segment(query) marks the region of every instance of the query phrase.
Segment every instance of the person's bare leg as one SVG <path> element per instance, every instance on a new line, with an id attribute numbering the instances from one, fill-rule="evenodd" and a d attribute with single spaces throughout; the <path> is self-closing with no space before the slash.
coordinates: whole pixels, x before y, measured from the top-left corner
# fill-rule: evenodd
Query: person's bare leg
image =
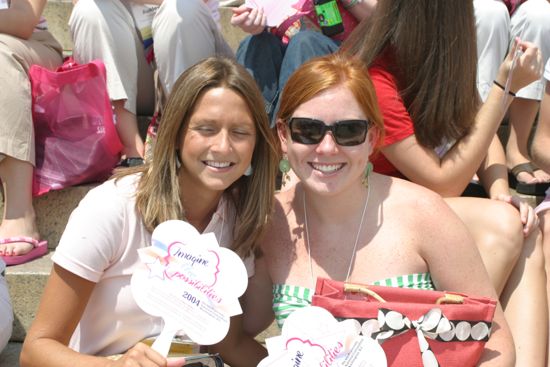
<path id="1" fill-rule="evenodd" d="M 516 346 L 516 366 L 543 366 L 547 349 L 548 329 L 539 325 L 548 325 L 548 313 L 544 261 L 540 231 L 536 230 L 528 237 L 524 239 L 519 214 L 515 208 L 509 204 L 493 200 L 472 198 L 451 198 L 445 200 L 464 222 L 473 236 L 489 275 L 500 297 Z"/>
<path id="2" fill-rule="evenodd" d="M 540 102 L 536 100 L 520 98 L 516 98 L 510 106 L 509 111 L 510 134 L 506 146 L 506 154 L 507 166 L 510 169 L 519 164 L 531 161 L 530 160 L 528 149 L 528 139 L 536 117 L 539 108 Z M 518 173 L 518 181 L 530 183 L 535 177 L 541 182 L 549 180 L 550 176 L 542 171 L 537 170 L 535 176 L 525 172 Z"/>
<path id="3" fill-rule="evenodd" d="M 33 167 L 29 162 L 22 161 L 8 156 L 3 159 L 0 163 L 0 178 L 3 184 L 4 196 L 4 206 L 3 219 L 0 225 L 0 238 L 5 238 L 19 236 L 26 236 L 39 239 L 39 235 L 35 220 L 35 214 L 32 202 L 32 189 Z M 13 243 L 11 244 L 0 244 L 0 255 L 9 256 L 13 256 L 25 254 L 32 249 L 32 245 L 27 243 Z"/>
<path id="4" fill-rule="evenodd" d="M 457 197 L 453 198 L 445 198 L 447 203 L 465 224 L 474 239 L 490 278 L 498 294 L 502 292 L 511 273 L 520 255 L 523 244 L 522 226 L 520 221 L 518 212 L 514 207 L 507 203 L 494 200 L 466 197 Z"/>
<path id="5" fill-rule="evenodd" d="M 545 362 L 548 345 L 548 317 L 547 290 L 541 232 L 537 230 L 525 239 L 523 249 L 519 259 L 501 295 L 500 299 L 504 309 L 506 318 L 510 326 L 516 347 L 516 366 L 546 366 Z"/>
<path id="6" fill-rule="evenodd" d="M 133 157 L 144 157 L 144 144 L 139 133 L 137 120 L 137 116 L 124 108 L 124 100 L 112 101 L 116 118 L 116 127 L 121 141 L 124 147 L 122 153 L 122 154 L 128 158 Z"/>

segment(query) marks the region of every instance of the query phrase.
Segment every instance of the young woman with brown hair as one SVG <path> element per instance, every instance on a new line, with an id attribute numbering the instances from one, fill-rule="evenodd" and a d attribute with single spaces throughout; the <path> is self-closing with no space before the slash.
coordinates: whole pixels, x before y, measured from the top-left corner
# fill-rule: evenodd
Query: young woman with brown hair
<path id="1" fill-rule="evenodd" d="M 485 103 L 480 106 L 476 83 L 476 36 L 472 1 L 423 0 L 412 2 L 404 0 L 380 0 L 371 22 L 362 23 L 343 48 L 358 56 L 369 66 L 384 121 L 386 136 L 378 155 L 373 161 L 375 171 L 406 178 L 439 193 L 464 222 L 474 237 L 494 286 L 499 294 L 515 341 L 518 366 L 534 366 L 544 364 L 548 330 L 539 326 L 548 319 L 541 239 L 533 209 L 515 197 L 510 196 L 504 154 L 496 133 L 507 107 L 513 99 L 513 92 L 539 78 L 542 67 L 540 51 L 530 43 L 517 41 L 501 67 Z M 476 171 L 491 199 L 459 197 Z M 522 53 L 511 71 L 515 50 Z"/>
<path id="2" fill-rule="evenodd" d="M 89 192 L 72 214 L 53 259 L 54 265 L 35 320 L 27 335 L 21 357 L 21 366 L 116 366 L 137 365 L 166 366 L 167 360 L 140 341 L 147 337 L 159 335 L 162 325 L 162 319 L 148 315 L 137 306 L 129 287 L 133 271 L 139 264 L 138 249 L 151 245 L 151 232 L 159 223 L 172 219 L 186 220 L 200 232 L 214 232 L 221 246 L 232 248 L 243 258 L 249 275 L 253 274 L 253 254 L 256 241 L 268 220 L 272 205 L 276 167 L 276 147 L 263 106 L 262 97 L 254 81 L 244 68 L 227 59 L 210 58 L 186 70 L 176 83 L 168 99 L 151 163 L 119 172 L 115 178 Z M 255 366 L 266 352 L 252 340 L 234 338 L 235 330 L 239 330 L 240 316 L 232 317 L 229 337 L 214 347 L 233 366 Z M 115 361 L 104 358 L 114 354 L 122 354 L 121 358 Z M 241 358 L 244 350 L 248 358 Z"/>

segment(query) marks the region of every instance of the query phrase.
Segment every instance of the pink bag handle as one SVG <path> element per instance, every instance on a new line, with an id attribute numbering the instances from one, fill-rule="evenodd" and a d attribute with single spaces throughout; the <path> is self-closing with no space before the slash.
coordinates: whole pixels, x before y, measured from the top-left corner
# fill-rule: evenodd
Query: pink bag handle
<path id="1" fill-rule="evenodd" d="M 71 84 L 79 81 L 86 80 L 99 76 L 106 78 L 106 70 L 104 64 L 98 60 L 94 60 L 89 63 L 91 65 L 83 64 L 78 64 L 74 62 L 66 62 L 55 71 L 51 71 L 44 68 L 38 68 L 31 67 L 35 75 L 38 71 L 41 75 L 40 80 L 46 80 L 53 85 L 60 85 Z M 79 73 L 74 73 L 76 69 Z"/>

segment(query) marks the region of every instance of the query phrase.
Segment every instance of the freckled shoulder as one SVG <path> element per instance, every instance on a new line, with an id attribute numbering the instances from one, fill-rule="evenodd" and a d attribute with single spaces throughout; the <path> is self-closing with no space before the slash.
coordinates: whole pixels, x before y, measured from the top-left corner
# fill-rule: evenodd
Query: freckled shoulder
<path id="1" fill-rule="evenodd" d="M 454 214 L 440 195 L 420 185 L 402 179 L 380 175 L 375 176 L 374 184 L 378 185 L 377 194 L 384 202 L 384 207 L 392 213 L 401 213 L 402 216 L 409 217 L 409 219 L 418 222 L 422 222 L 429 221 L 433 223 L 448 218 L 449 215 L 454 216 Z"/>
<path id="2" fill-rule="evenodd" d="M 401 236 L 399 247 L 401 252 L 405 253 L 403 246 L 408 243 L 408 249 L 424 258 L 433 251 L 434 247 L 440 247 L 444 244 L 453 243 L 454 239 L 460 237 L 462 242 L 467 231 L 464 225 L 440 195 L 422 186 L 397 178 L 376 175 L 375 185 L 380 185 L 375 191 L 377 194 L 381 212 L 379 217 L 383 220 L 385 229 L 389 229 L 391 236 L 384 241 L 393 241 Z"/>

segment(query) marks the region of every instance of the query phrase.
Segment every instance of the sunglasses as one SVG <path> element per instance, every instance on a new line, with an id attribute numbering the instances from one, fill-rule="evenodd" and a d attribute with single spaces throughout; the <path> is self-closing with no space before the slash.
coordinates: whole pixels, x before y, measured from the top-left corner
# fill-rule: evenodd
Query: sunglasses
<path id="1" fill-rule="evenodd" d="M 329 130 L 337 144 L 343 146 L 353 146 L 361 144 L 365 141 L 369 126 L 368 120 L 353 119 L 338 121 L 333 124 L 329 125 L 320 120 L 300 117 L 291 117 L 288 121 L 292 140 L 297 143 L 309 145 L 320 143 Z"/>

